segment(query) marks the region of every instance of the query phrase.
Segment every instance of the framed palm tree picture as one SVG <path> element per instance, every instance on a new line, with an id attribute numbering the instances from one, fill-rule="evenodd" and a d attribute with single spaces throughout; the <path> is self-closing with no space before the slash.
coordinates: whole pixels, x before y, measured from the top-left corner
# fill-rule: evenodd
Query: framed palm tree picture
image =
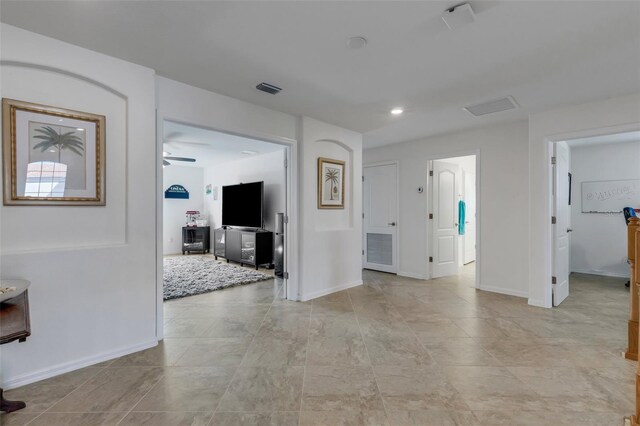
<path id="1" fill-rule="evenodd" d="M 345 162 L 343 161 L 319 157 L 318 160 L 318 209 L 344 209 L 345 201 Z"/>
<path id="2" fill-rule="evenodd" d="M 105 116 L 9 99 L 2 99 L 3 139 L 4 205 L 105 205 Z"/>

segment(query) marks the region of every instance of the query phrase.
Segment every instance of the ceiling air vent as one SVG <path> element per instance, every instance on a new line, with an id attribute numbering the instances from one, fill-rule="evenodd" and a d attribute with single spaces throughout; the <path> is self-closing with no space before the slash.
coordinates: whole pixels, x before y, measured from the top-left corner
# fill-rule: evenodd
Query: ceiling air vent
<path id="1" fill-rule="evenodd" d="M 256 89 L 274 95 L 280 92 L 282 89 L 274 85 L 264 82 L 262 82 L 256 86 Z"/>
<path id="2" fill-rule="evenodd" d="M 475 116 L 480 116 L 504 111 L 518 108 L 518 106 L 514 99 L 510 96 L 506 97 L 493 100 L 472 106 L 464 107 L 468 112 Z"/>

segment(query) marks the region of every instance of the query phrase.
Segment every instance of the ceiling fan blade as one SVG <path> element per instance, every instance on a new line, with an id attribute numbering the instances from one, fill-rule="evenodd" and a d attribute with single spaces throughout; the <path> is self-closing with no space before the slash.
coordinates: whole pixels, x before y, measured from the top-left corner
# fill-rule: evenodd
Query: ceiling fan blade
<path id="1" fill-rule="evenodd" d="M 167 161 L 163 159 L 163 166 L 168 166 L 172 164 Z"/>
<path id="2" fill-rule="evenodd" d="M 184 134 L 183 133 L 178 131 L 167 133 L 164 139 L 167 140 L 175 139 L 180 137 Z"/>
<path id="3" fill-rule="evenodd" d="M 191 162 L 195 162 L 196 160 L 196 159 L 184 157 L 180 157 L 166 156 L 165 159 L 169 160 L 180 161 Z"/>

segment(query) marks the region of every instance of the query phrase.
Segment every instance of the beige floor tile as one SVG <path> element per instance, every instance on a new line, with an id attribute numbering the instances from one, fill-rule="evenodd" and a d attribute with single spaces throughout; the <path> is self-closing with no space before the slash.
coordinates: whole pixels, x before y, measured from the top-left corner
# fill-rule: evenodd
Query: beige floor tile
<path id="1" fill-rule="evenodd" d="M 219 412 L 214 415 L 210 426 L 298 426 L 299 416 L 299 412 L 278 412 L 256 413 L 245 413 Z"/>
<path id="2" fill-rule="evenodd" d="M 89 380 L 52 407 L 47 411 L 54 412 L 120 412 L 127 411 L 154 386 L 161 377 L 163 373 L 162 369 L 157 367 L 128 367 L 114 368 L 108 367 Z"/>
<path id="3" fill-rule="evenodd" d="M 254 367 L 240 367 L 236 373 L 227 391 L 219 404 L 218 411 L 239 411 L 243 412 L 262 411 L 299 411 L 304 371 L 304 367 L 286 367 L 276 368 Z"/>
<path id="4" fill-rule="evenodd" d="M 438 371 L 438 367 L 409 367 L 387 366 L 378 366 L 374 368 L 377 381 L 386 409 L 391 410 L 436 410 L 440 411 L 455 410 L 469 410 L 459 394 Z"/>
<path id="5" fill-rule="evenodd" d="M 310 336 L 307 351 L 306 366 L 347 366 L 370 365 L 368 354 L 363 341 L 358 331 L 358 334 L 337 336 Z"/>
<path id="6" fill-rule="evenodd" d="M 433 339 L 425 338 L 419 333 L 418 335 L 421 341 L 433 359 L 438 365 L 443 366 L 498 366 L 502 364 L 481 346 L 475 339 L 469 338 L 447 338 Z"/>
<path id="7" fill-rule="evenodd" d="M 480 421 L 479 425 L 486 426 L 576 426 L 617 426 L 623 424 L 623 415 L 616 413 L 582 413 L 568 412 L 562 413 L 546 411 L 524 411 L 505 410 L 501 411 L 478 411 L 474 413 Z"/>
<path id="8" fill-rule="evenodd" d="M 62 399 L 83 384 L 104 370 L 99 368 L 88 367 L 71 372 L 12 390 L 5 391 L 4 395 L 6 399 L 25 401 L 27 404 L 26 408 L 19 410 L 21 414 L 33 412 L 43 412 Z"/>
<path id="9" fill-rule="evenodd" d="M 324 367 L 310 366 L 306 368 L 304 382 L 304 392 L 302 400 L 302 411 L 310 411 L 373 410 L 380 410 L 384 409 L 373 371 L 370 367 Z"/>
<path id="10" fill-rule="evenodd" d="M 113 367 L 148 366 L 169 366 L 174 364 L 186 351 L 196 339 L 174 339 L 168 338 L 159 342 L 157 346 L 151 348 L 118 358 L 110 365 Z"/>
<path id="11" fill-rule="evenodd" d="M 0 426 L 23 426 L 27 424 L 41 414 L 39 413 L 32 413 L 16 412 L 7 414 L 5 413 L 0 413 Z"/>
<path id="12" fill-rule="evenodd" d="M 414 318 L 406 318 L 406 321 L 409 326 L 418 336 L 423 343 L 430 337 L 469 337 L 467 333 L 450 319 L 422 320 Z"/>
<path id="13" fill-rule="evenodd" d="M 300 426 L 325 426 L 329 425 L 334 426 L 391 426 L 384 411 L 379 410 L 377 411 L 327 411 L 323 412 L 315 411 L 302 411 L 300 417 Z"/>
<path id="14" fill-rule="evenodd" d="M 390 424 L 396 426 L 424 426 L 428 425 L 447 426 L 476 426 L 480 425 L 479 421 L 473 413 L 469 411 L 434 411 L 424 410 L 408 411 L 388 410 L 388 416 Z"/>
<path id="15" fill-rule="evenodd" d="M 125 412 L 114 412 L 110 413 L 44 413 L 28 425 L 39 426 L 116 426 L 126 414 Z"/>
<path id="16" fill-rule="evenodd" d="M 118 426 L 207 426 L 211 419 L 212 413 L 166 412 L 132 412 L 127 415 Z"/>
<path id="17" fill-rule="evenodd" d="M 212 325 L 212 320 L 208 318 L 174 318 L 165 320 L 164 329 L 164 335 L 168 338 L 174 338 L 203 337 L 205 333 Z"/>
<path id="18" fill-rule="evenodd" d="M 386 327 L 380 323 L 375 325 L 368 324 L 362 327 L 363 337 L 372 365 L 431 365 L 433 361 L 430 356 L 418 340 L 414 333 L 405 325 L 398 327 Z"/>
<path id="19" fill-rule="evenodd" d="M 164 376 L 144 397 L 133 409 L 133 411 L 178 411 L 213 412 L 216 408 L 231 381 L 236 367 L 172 367 L 164 369 Z"/>
<path id="20" fill-rule="evenodd" d="M 206 367 L 218 367 L 235 366 L 239 365 L 252 339 L 245 337 L 243 338 L 217 338 L 199 339 L 192 344 L 178 360 L 173 364 L 177 366 Z"/>

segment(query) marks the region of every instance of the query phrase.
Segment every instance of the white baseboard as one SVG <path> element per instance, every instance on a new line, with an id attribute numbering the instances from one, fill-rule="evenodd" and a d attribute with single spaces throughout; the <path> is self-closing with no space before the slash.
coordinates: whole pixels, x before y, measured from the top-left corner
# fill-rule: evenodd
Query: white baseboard
<path id="1" fill-rule="evenodd" d="M 339 285 L 311 293 L 300 296 L 300 301 L 307 301 L 330 294 L 340 291 L 359 286 L 363 284 L 363 280 L 358 280 L 353 282 Z"/>
<path id="2" fill-rule="evenodd" d="M 403 271 L 399 271 L 398 274 L 400 276 L 404 277 L 417 279 L 421 280 L 425 280 L 429 278 L 426 275 Z"/>
<path id="3" fill-rule="evenodd" d="M 614 272 L 599 271 L 595 270 L 572 270 L 571 272 L 579 273 L 584 274 L 593 275 L 622 278 L 629 279 L 629 273 L 623 274 L 618 273 Z"/>
<path id="4" fill-rule="evenodd" d="M 540 300 L 528 298 L 528 305 L 534 306 L 537 307 L 548 308 L 550 307 L 546 306 L 544 300 Z"/>
<path id="5" fill-rule="evenodd" d="M 528 292 L 508 289 L 502 288 L 500 287 L 486 286 L 482 286 L 477 288 L 480 290 L 492 292 L 502 294 L 519 297 L 528 298 Z"/>
<path id="6" fill-rule="evenodd" d="M 64 363 L 4 380 L 1 386 L 6 390 L 26 385 L 66 373 L 75 370 L 93 365 L 116 358 L 156 346 L 158 342 L 157 338 L 140 344 L 123 348 L 117 350 Z"/>

